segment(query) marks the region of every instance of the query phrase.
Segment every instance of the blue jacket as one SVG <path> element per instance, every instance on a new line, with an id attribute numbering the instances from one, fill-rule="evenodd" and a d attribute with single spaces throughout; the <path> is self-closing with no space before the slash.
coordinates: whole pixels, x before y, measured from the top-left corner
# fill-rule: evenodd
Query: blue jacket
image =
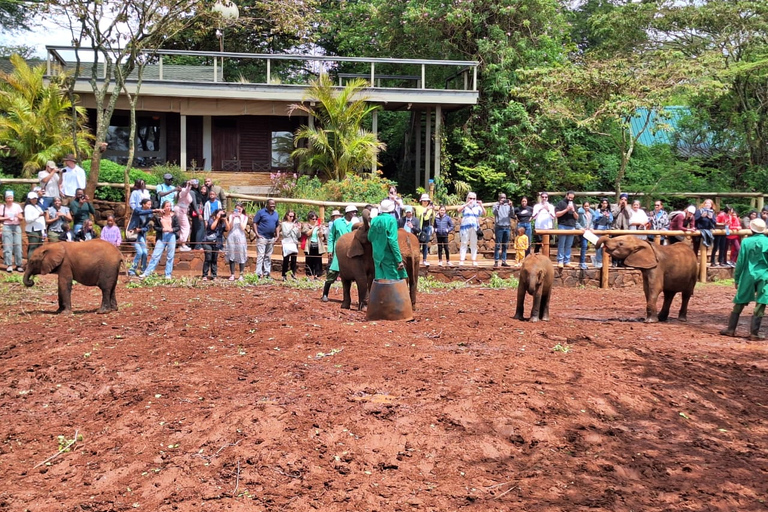
<path id="1" fill-rule="evenodd" d="M 445 236 L 449 234 L 454 228 L 454 224 L 450 216 L 446 215 L 442 217 L 436 216 L 435 219 L 435 230 L 437 235 L 441 236 Z"/>

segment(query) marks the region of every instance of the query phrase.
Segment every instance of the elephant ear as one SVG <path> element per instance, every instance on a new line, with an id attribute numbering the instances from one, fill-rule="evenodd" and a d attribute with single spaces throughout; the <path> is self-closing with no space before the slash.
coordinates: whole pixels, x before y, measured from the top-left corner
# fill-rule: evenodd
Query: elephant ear
<path id="1" fill-rule="evenodd" d="M 362 229 L 355 232 L 353 239 L 348 248 L 347 253 L 347 257 L 352 258 L 364 256 L 365 252 L 364 243 L 370 243 L 367 239 L 367 230 L 362 230 Z"/>
<path id="2" fill-rule="evenodd" d="M 640 242 L 637 249 L 624 259 L 624 263 L 628 266 L 640 269 L 651 269 L 656 267 L 659 261 L 656 249 L 652 243 L 644 242 Z"/>
<path id="3" fill-rule="evenodd" d="M 42 260 L 40 268 L 40 274 L 43 275 L 48 274 L 56 270 L 63 262 L 65 255 L 65 242 L 51 243 L 39 250 L 44 253 L 42 255 Z"/>

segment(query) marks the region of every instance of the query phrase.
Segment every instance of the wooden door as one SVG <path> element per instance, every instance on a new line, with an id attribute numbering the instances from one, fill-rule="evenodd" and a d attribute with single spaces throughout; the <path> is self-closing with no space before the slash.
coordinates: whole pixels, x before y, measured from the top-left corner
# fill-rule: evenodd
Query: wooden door
<path id="1" fill-rule="evenodd" d="M 228 160 L 239 160 L 239 145 L 238 122 L 237 117 L 212 117 L 212 170 L 223 170 L 223 161 Z"/>

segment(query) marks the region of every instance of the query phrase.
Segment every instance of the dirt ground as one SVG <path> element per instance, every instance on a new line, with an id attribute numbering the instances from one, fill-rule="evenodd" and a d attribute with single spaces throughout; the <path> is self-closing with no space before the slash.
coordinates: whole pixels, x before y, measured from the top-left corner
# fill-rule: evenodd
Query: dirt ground
<path id="1" fill-rule="evenodd" d="M 747 511 L 768 509 L 768 368 L 765 343 L 721 336 L 734 288 L 709 284 L 698 289 L 692 300 L 688 323 L 646 324 L 636 321 L 643 315 L 642 290 L 556 289 L 548 324 L 512 321 L 516 290 L 475 287 L 420 295 L 415 322 L 366 322 L 362 312 L 340 310 L 341 289 L 333 289 L 331 303 L 319 302 L 319 291 L 276 284 L 242 288 L 223 283 L 131 289 L 119 284 L 120 314 L 96 315 L 98 290 L 75 285 L 73 316 L 56 316 L 55 276 L 47 276 L 34 288 L 2 283 L 0 319 L 0 510 L 65 511 L 151 510 L 348 511 L 476 510 L 481 511 Z M 739 331 L 747 332 L 745 314 Z"/>

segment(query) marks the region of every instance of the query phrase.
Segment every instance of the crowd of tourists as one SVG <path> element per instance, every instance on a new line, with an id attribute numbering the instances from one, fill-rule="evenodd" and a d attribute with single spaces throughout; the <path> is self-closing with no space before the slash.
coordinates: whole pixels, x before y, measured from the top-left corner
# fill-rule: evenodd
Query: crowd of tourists
<path id="1" fill-rule="evenodd" d="M 23 224 L 28 240 L 27 259 L 45 242 L 77 242 L 99 237 L 117 246 L 131 243 L 136 251 L 128 273 L 143 278 L 154 272 L 165 253 L 164 276 L 171 278 L 176 251 L 204 250 L 202 278 L 217 278 L 219 255 L 223 250 L 230 280 L 243 279 L 248 258 L 248 224 L 255 238 L 256 260 L 255 274 L 260 278 L 270 277 L 272 256 L 278 243 L 283 256 L 282 279 L 293 279 L 299 274 L 298 255 L 303 252 L 306 275 L 317 280 L 324 274 L 326 259 L 329 266 L 327 278 L 335 277 L 339 270 L 332 265 L 335 241 L 362 220 L 355 204 L 332 212 L 328 223 L 312 210 L 302 219 L 290 208 L 281 218 L 272 199 L 250 219 L 240 202 L 228 210 L 226 192 L 209 178 L 174 184 L 174 176 L 168 173 L 152 195 L 143 180 L 136 180 L 129 199 L 131 214 L 124 236 L 112 215 L 108 217 L 98 236 L 93 226 L 95 211 L 85 191 L 85 174 L 69 154 L 62 170 L 50 161 L 39 174 L 40 184 L 27 194 L 24 206 L 16 202 L 13 191 L 6 191 L 0 216 L 5 267 L 8 272 L 23 270 L 21 232 Z M 445 205 L 436 205 L 427 193 L 421 195 L 416 205 L 407 205 L 393 185 L 379 204 L 367 205 L 372 219 L 381 211 L 384 200 L 398 227 L 414 234 L 419 239 L 423 265 L 427 266 L 431 245 L 435 243 L 438 266 L 454 266 L 449 247 L 452 233 L 458 223 L 458 265 L 478 265 L 478 243 L 484 236 L 482 217 L 493 216 L 494 267 L 518 266 L 529 252 L 541 250 L 541 230 L 666 230 L 699 233 L 692 240 L 695 253 L 703 246 L 710 248 L 710 265 L 733 266 L 738 258 L 740 238 L 737 232 L 758 216 L 768 221 L 768 207 L 759 213 L 755 209 L 742 218 L 728 205 L 718 210 L 710 199 L 677 211 L 667 212 L 661 200 L 653 201 L 653 209 L 645 210 L 638 199 L 630 202 L 628 194 L 621 194 L 616 204 L 608 200 L 575 202 L 575 193 L 571 191 L 554 204 L 546 192 L 540 193 L 534 205 L 524 196 L 515 204 L 502 192 L 492 205 L 485 205 L 471 191 L 453 218 Z M 557 264 L 561 267 L 575 266 L 571 254 L 573 245 L 580 246 L 579 266 L 586 269 L 588 254 L 595 269 L 602 266 L 601 251 L 590 252 L 588 236 L 557 235 Z M 661 235 L 661 243 L 674 244 L 686 237 Z M 155 232 L 155 243 L 150 255 L 147 238 L 150 228 Z M 652 239 L 660 235 L 637 235 Z M 713 234 L 713 230 L 724 230 L 724 234 Z"/>

